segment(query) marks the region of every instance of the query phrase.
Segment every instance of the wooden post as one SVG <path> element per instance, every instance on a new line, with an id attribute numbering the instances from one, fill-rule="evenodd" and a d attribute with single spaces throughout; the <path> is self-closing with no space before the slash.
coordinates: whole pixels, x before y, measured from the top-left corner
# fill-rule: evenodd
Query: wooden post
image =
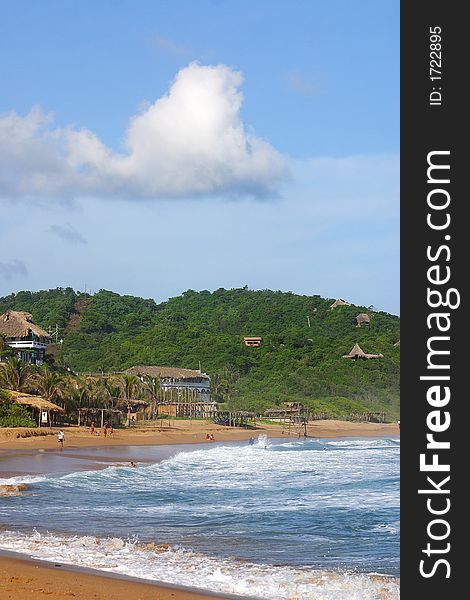
<path id="1" fill-rule="evenodd" d="M 104 422 L 104 409 L 101 409 L 101 428 L 103 428 Z"/>

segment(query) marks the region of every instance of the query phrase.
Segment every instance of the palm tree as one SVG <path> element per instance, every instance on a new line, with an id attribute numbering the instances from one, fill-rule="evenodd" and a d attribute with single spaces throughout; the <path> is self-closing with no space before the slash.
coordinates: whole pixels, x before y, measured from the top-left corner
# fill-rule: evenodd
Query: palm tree
<path id="1" fill-rule="evenodd" d="M 32 378 L 34 371 L 31 365 L 22 361 L 16 357 L 12 357 L 5 363 L 0 366 L 0 384 L 4 387 L 13 391 L 23 391 Z"/>
<path id="2" fill-rule="evenodd" d="M 219 372 L 214 374 L 211 378 L 211 394 L 214 398 L 219 399 L 223 399 L 223 393 L 224 381 L 222 373 Z"/>
<path id="3" fill-rule="evenodd" d="M 2 361 L 2 357 L 10 357 L 14 355 L 15 350 L 9 346 L 8 345 L 5 340 L 5 337 L 0 335 L 0 362 Z"/>
<path id="4" fill-rule="evenodd" d="M 69 378 L 64 389 L 63 398 L 65 408 L 68 413 L 78 412 L 80 408 L 89 407 L 94 404 L 93 384 L 87 379 L 78 377 L 76 378 Z"/>
<path id="5" fill-rule="evenodd" d="M 136 398 L 140 390 L 140 381 L 137 376 L 125 374 L 121 376 L 120 384 L 121 392 L 121 398 L 127 401 L 131 400 Z"/>
<path id="6" fill-rule="evenodd" d="M 44 366 L 39 369 L 39 372 L 35 375 L 34 380 L 35 387 L 43 397 L 52 402 L 56 402 L 61 399 L 64 393 L 65 386 L 63 377 L 56 371 L 47 366 Z"/>
<path id="7" fill-rule="evenodd" d="M 144 389 L 150 398 L 151 402 L 151 411 L 152 419 L 154 419 L 157 412 L 157 403 L 160 398 L 161 394 L 161 380 L 160 376 L 156 377 L 145 376 L 143 381 L 144 385 Z"/>
<path id="8" fill-rule="evenodd" d="M 99 384 L 102 390 L 107 406 L 111 408 L 115 407 L 116 400 L 121 396 L 121 387 L 117 380 L 109 377 L 105 377 L 100 379 Z"/>
<path id="9" fill-rule="evenodd" d="M 240 377 L 239 373 L 233 366 L 229 365 L 224 368 L 224 369 L 221 375 L 222 382 L 221 384 L 222 394 L 225 402 L 230 402 L 232 396 L 234 392 L 235 386 Z"/>
<path id="10" fill-rule="evenodd" d="M 125 374 L 120 377 L 121 397 L 123 402 L 127 407 L 127 425 L 130 425 L 130 415 L 131 401 L 135 399 L 138 395 L 140 391 L 141 383 L 138 377 L 133 375 Z"/>

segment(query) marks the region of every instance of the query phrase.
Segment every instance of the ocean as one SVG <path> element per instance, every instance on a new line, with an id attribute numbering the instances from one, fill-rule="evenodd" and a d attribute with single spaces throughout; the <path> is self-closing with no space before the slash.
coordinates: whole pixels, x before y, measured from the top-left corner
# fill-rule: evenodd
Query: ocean
<path id="1" fill-rule="evenodd" d="M 0 483 L 29 483 L 29 489 L 20 497 L 0 497 L 0 549 L 24 553 L 37 558 L 82 566 L 158 581 L 269 600 L 390 600 L 399 598 L 399 440 L 378 438 L 271 440 L 260 436 L 252 446 L 245 442 L 210 444 L 203 448 L 175 450 L 175 454 L 152 464 L 137 462 L 133 469 L 128 462 L 97 470 L 4 478 Z"/>

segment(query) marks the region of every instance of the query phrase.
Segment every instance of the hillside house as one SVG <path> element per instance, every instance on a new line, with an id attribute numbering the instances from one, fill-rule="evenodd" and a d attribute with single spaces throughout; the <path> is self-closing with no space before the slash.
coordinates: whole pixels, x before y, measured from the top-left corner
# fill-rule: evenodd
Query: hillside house
<path id="1" fill-rule="evenodd" d="M 370 325 L 370 318 L 368 314 L 364 313 L 360 313 L 360 314 L 356 316 L 355 321 L 356 327 L 361 327 L 361 325 Z"/>
<path id="2" fill-rule="evenodd" d="M 351 353 L 341 356 L 344 358 L 355 360 L 362 359 L 379 359 L 384 358 L 384 354 L 373 354 L 365 353 L 360 346 L 356 343 L 350 352 Z"/>
<path id="3" fill-rule="evenodd" d="M 245 336 L 244 339 L 244 345 L 247 347 L 259 347 L 261 346 L 262 338 L 260 337 L 253 337 Z"/>
<path id="4" fill-rule="evenodd" d="M 52 341 L 49 333 L 33 322 L 31 313 L 20 311 L 8 310 L 0 316 L 0 336 L 4 338 L 5 344 L 17 351 L 18 358 L 23 361 L 32 364 L 40 366 L 45 361 L 46 347 Z"/>
<path id="5" fill-rule="evenodd" d="M 349 303 L 344 300 L 340 298 L 340 299 L 335 300 L 330 306 L 330 310 L 333 310 L 339 306 L 350 306 L 350 303 Z"/>

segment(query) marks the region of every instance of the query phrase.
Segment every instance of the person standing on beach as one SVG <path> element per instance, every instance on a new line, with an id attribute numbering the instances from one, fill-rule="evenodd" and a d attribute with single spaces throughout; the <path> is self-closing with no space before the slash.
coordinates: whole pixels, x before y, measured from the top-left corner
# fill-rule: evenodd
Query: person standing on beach
<path id="1" fill-rule="evenodd" d="M 103 432 L 105 438 L 107 435 L 107 423 L 105 423 L 103 427 Z"/>
<path id="2" fill-rule="evenodd" d="M 91 434 L 93 434 L 95 429 L 95 424 L 93 420 L 91 423 Z"/>
<path id="3" fill-rule="evenodd" d="M 65 437 L 64 433 L 61 429 L 58 434 L 58 441 L 61 448 L 62 450 L 64 446 L 64 441 Z"/>

